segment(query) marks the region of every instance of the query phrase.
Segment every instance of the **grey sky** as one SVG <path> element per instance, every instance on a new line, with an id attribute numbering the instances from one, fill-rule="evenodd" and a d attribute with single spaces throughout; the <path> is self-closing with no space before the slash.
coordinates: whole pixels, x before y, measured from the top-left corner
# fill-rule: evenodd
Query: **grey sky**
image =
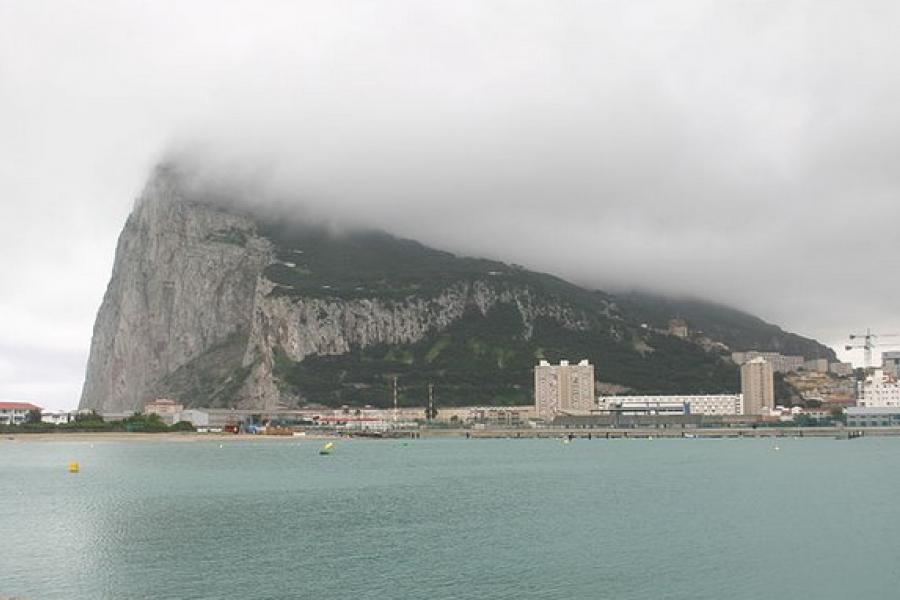
<path id="1" fill-rule="evenodd" d="M 93 321 L 110 273 L 116 237 L 151 165 L 173 148 L 231 172 L 244 172 L 328 215 L 378 226 L 447 249 L 510 260 L 607 289 L 635 285 L 721 300 L 828 343 L 841 344 L 849 330 L 900 331 L 896 309 L 900 170 L 900 70 L 897 64 L 900 5 L 893 1 L 799 2 L 660 1 L 656 2 L 324 1 L 318 2 L 56 2 L 0 0 L 0 399 L 25 400 L 56 408 L 77 404 Z"/>

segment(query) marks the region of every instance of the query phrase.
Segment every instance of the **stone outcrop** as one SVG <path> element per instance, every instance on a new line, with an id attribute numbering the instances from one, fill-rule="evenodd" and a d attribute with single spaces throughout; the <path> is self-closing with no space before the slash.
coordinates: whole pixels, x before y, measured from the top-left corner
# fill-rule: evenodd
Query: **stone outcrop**
<path id="1" fill-rule="evenodd" d="M 136 203 L 118 241 L 112 276 L 96 319 L 80 408 L 111 412 L 139 410 L 150 398 L 161 379 L 223 341 L 249 327 L 259 272 L 271 261 L 271 244 L 256 235 L 253 221 L 185 198 L 176 173 L 170 167 L 159 167 Z"/>

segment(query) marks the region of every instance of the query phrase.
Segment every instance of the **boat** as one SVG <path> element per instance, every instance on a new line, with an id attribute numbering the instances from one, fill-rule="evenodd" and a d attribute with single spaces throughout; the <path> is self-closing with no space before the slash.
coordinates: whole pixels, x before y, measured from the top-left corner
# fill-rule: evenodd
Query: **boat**
<path id="1" fill-rule="evenodd" d="M 320 455 L 330 455 L 334 447 L 334 442 L 329 442 L 325 444 L 325 445 L 319 452 Z"/>

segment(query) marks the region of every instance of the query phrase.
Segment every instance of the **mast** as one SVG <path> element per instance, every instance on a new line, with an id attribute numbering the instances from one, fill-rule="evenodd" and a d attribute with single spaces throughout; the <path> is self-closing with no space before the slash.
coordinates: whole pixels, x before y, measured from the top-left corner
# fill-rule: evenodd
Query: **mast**
<path id="1" fill-rule="evenodd" d="M 396 374 L 393 378 L 393 420 L 395 424 L 397 423 L 399 416 L 398 398 L 397 379 Z"/>

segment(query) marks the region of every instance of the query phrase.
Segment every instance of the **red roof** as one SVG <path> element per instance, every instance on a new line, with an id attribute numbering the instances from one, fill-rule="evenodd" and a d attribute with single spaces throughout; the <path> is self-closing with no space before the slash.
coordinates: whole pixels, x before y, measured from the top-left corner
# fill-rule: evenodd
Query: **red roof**
<path id="1" fill-rule="evenodd" d="M 25 410 L 41 410 L 41 408 L 32 404 L 28 403 L 18 402 L 0 402 L 0 409 Z"/>

